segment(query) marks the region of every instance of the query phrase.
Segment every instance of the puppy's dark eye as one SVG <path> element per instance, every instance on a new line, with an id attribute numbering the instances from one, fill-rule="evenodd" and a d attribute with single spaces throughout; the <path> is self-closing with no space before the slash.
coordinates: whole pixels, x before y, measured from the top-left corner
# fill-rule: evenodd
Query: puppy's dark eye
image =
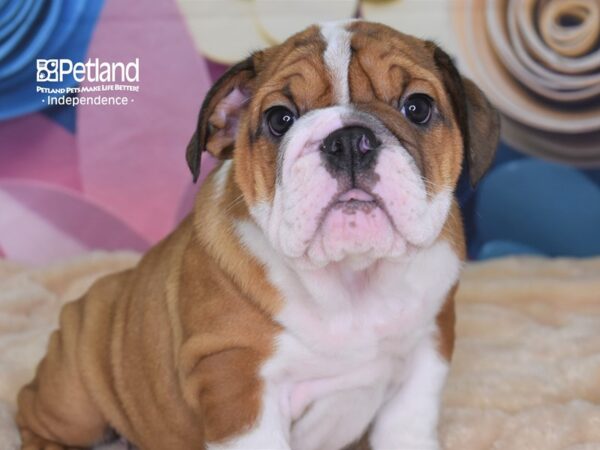
<path id="1" fill-rule="evenodd" d="M 432 113 L 432 99 L 428 96 L 424 94 L 413 94 L 406 99 L 403 105 L 402 110 L 403 114 L 411 121 L 414 123 L 423 125 L 430 121 Z"/>
<path id="2" fill-rule="evenodd" d="M 274 137 L 279 137 L 286 133 L 293 124 L 296 118 L 295 114 L 287 108 L 282 106 L 276 106 L 266 110 L 266 120 L 269 130 Z"/>

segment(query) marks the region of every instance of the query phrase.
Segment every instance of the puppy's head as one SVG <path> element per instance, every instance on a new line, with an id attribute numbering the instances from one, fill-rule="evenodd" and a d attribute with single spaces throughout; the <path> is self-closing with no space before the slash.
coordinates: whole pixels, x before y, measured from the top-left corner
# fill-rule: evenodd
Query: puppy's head
<path id="1" fill-rule="evenodd" d="M 463 160 L 467 162 L 472 183 L 476 183 L 490 165 L 498 138 L 498 116 L 480 90 L 469 80 L 461 78 L 449 57 L 434 44 L 405 35 L 385 26 L 361 21 L 314 26 L 290 38 L 281 45 L 258 52 L 231 68 L 215 85 L 206 97 L 199 118 L 197 131 L 188 148 L 187 159 L 195 178 L 199 175 L 200 151 L 205 149 L 218 158 L 234 158 L 235 178 L 250 212 L 275 249 L 287 257 L 317 267 L 342 260 L 367 264 L 377 259 L 402 257 L 408 250 L 432 245 L 446 221 Z"/>

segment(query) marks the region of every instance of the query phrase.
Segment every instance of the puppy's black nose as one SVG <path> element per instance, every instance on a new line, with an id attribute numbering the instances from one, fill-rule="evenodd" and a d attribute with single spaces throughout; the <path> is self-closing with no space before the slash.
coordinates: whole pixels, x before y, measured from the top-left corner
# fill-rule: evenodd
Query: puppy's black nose
<path id="1" fill-rule="evenodd" d="M 335 131 L 326 137 L 321 145 L 321 149 L 328 164 L 335 170 L 343 170 L 353 172 L 367 169 L 372 165 L 376 158 L 376 154 L 375 150 L 379 147 L 380 143 L 370 129 L 360 126 L 349 126 Z"/>

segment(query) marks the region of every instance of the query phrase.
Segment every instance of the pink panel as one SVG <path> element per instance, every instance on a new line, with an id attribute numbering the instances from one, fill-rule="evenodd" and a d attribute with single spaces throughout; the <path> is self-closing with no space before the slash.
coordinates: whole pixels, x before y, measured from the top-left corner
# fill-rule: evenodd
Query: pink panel
<path id="1" fill-rule="evenodd" d="M 37 180 L 60 185 L 75 190 L 81 190 L 81 182 L 78 170 L 78 157 L 75 142 L 75 137 L 62 127 L 46 117 L 42 114 L 33 114 L 0 123 L 0 140 L 2 151 L 0 151 L 0 179 L 5 177 Z"/>
<path id="2" fill-rule="evenodd" d="M 185 149 L 193 131 L 201 101 L 210 84 L 210 79 L 205 62 L 196 52 L 173 0 L 108 0 L 89 49 L 89 57 L 112 61 L 130 61 L 136 58 L 140 59 L 140 93 L 131 95 L 135 103 L 125 106 L 79 106 L 78 111 L 78 142 L 83 189 L 86 196 L 103 205 L 126 222 L 147 239 L 155 241 L 171 230 L 184 195 L 191 188 L 191 177 L 185 161 Z"/>
<path id="3" fill-rule="evenodd" d="M 0 181 L 0 209 L 3 213 L 0 217 L 0 244 L 7 258 L 18 261 L 40 264 L 75 255 L 94 249 L 115 250 L 120 249 L 145 250 L 150 244 L 126 224 L 106 211 L 102 207 L 91 202 L 77 193 L 40 183 L 16 181 Z"/>

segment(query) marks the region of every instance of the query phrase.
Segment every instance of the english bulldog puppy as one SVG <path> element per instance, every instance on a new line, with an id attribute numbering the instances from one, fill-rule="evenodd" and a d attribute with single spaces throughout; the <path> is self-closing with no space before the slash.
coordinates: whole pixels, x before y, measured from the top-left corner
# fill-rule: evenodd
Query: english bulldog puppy
<path id="1" fill-rule="evenodd" d="M 498 115 L 477 87 L 458 73 L 449 56 L 433 43 L 408 36 L 383 25 L 358 20 L 313 26 L 272 48 L 259 51 L 231 68 L 207 94 L 186 156 L 195 180 L 199 175 L 201 150 L 223 160 L 202 185 L 193 211 L 174 232 L 147 253 L 136 268 L 99 279 L 84 297 L 65 306 L 34 380 L 20 391 L 17 419 L 26 450 L 86 448 L 103 441 L 112 429 L 142 450 L 336 450 L 358 446 L 375 450 L 439 450 L 436 430 L 442 390 L 453 350 L 454 298 L 465 249 L 460 213 L 453 195 L 464 162 L 475 184 L 490 165 L 498 139 Z"/>

